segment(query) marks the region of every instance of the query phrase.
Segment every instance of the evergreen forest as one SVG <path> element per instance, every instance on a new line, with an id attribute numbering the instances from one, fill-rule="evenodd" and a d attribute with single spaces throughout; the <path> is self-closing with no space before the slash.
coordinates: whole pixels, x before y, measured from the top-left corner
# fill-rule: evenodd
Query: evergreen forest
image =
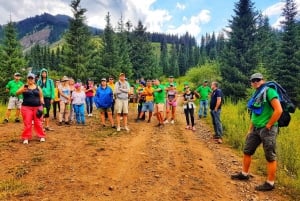
<path id="1" fill-rule="evenodd" d="M 124 72 L 130 81 L 143 77 L 147 79 L 162 78 L 172 75 L 176 78 L 185 76 L 187 72 L 194 68 L 202 68 L 208 64 L 215 66 L 219 74 L 218 80 L 221 84 L 224 95 L 235 101 L 248 97 L 249 79 L 250 75 L 256 72 L 260 72 L 268 79 L 276 80 L 285 88 L 294 102 L 299 106 L 300 102 L 300 24 L 297 18 L 297 8 L 295 0 L 285 0 L 285 5 L 282 11 L 281 29 L 273 29 L 269 23 L 269 19 L 256 9 L 254 3 L 250 0 L 237 0 L 233 9 L 234 14 L 222 32 L 218 33 L 208 33 L 202 36 L 200 42 L 187 32 L 182 36 L 158 33 L 149 33 L 141 20 L 136 24 L 124 20 L 121 16 L 117 24 L 111 24 L 111 15 L 108 11 L 105 19 L 106 25 L 103 31 L 93 32 L 86 24 L 86 9 L 80 6 L 80 0 L 72 0 L 70 5 L 73 15 L 69 20 L 68 30 L 64 32 L 60 43 L 54 47 L 49 45 L 44 46 L 37 44 L 28 51 L 24 52 L 19 42 L 18 33 L 23 31 L 16 29 L 16 23 L 10 22 L 3 27 L 3 39 L 0 46 L 0 87 L 3 92 L 7 82 L 12 78 L 13 73 L 18 71 L 25 75 L 29 67 L 34 73 L 38 73 L 41 68 L 47 68 L 54 77 L 59 78 L 65 75 L 78 79 L 85 80 L 89 78 L 96 80 L 112 75 L 117 76 L 120 72 Z"/>

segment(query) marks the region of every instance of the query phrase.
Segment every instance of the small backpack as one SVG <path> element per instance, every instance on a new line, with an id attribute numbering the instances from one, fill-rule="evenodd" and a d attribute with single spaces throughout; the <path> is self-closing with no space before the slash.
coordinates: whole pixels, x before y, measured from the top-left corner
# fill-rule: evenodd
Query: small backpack
<path id="1" fill-rule="evenodd" d="M 265 83 L 266 86 L 272 88 L 276 90 L 279 96 L 279 100 L 283 111 L 278 121 L 278 126 L 281 127 L 286 127 L 289 125 L 291 118 L 290 113 L 294 113 L 296 109 L 295 105 L 293 103 L 288 95 L 286 91 L 281 85 L 274 81 L 270 81 Z"/>
<path id="2" fill-rule="evenodd" d="M 278 94 L 278 98 L 279 100 L 283 111 L 278 121 L 278 126 L 281 127 L 286 127 L 289 125 L 291 118 L 290 113 L 294 113 L 296 109 L 295 105 L 293 103 L 288 95 L 286 91 L 281 85 L 274 81 L 269 81 L 264 84 L 264 85 L 261 90 L 257 91 L 251 98 L 248 103 L 248 107 L 251 111 L 258 115 L 260 115 L 263 109 L 263 104 L 261 103 L 268 101 L 266 93 L 268 88 L 272 88 L 276 90 Z"/>

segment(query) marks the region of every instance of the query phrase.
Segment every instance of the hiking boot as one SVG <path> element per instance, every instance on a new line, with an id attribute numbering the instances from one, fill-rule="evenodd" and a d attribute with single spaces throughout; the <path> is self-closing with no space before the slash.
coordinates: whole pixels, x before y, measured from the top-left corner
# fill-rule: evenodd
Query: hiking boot
<path id="1" fill-rule="evenodd" d="M 270 183 L 266 182 L 264 182 L 264 183 L 260 185 L 255 187 L 255 190 L 260 191 L 270 191 L 274 189 L 275 187 L 275 185 L 271 185 Z"/>
<path id="2" fill-rule="evenodd" d="M 3 122 L 4 124 L 8 123 L 8 119 L 4 119 Z"/>
<path id="3" fill-rule="evenodd" d="M 18 119 L 17 117 L 15 120 L 16 123 L 19 123 L 20 121 L 19 117 Z"/>
<path id="4" fill-rule="evenodd" d="M 239 173 L 234 175 L 231 175 L 231 179 L 234 180 L 249 180 L 249 175 L 246 175 L 242 174 L 242 172 Z"/>

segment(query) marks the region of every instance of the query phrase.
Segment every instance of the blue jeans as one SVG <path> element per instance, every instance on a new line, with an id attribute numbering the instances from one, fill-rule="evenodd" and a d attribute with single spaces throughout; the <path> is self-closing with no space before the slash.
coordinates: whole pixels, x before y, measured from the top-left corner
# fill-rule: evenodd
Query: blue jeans
<path id="1" fill-rule="evenodd" d="M 207 116 L 207 112 L 208 100 L 200 100 L 199 104 L 200 103 L 198 114 L 199 117 L 205 117 Z"/>
<path id="2" fill-rule="evenodd" d="M 222 138 L 223 132 L 222 124 L 220 118 L 221 109 L 220 109 L 216 111 L 212 110 L 210 111 L 212 119 L 213 127 L 214 127 L 215 135 L 214 137 L 217 138 Z"/>
<path id="3" fill-rule="evenodd" d="M 76 115 L 76 120 L 77 124 L 85 124 L 84 108 L 84 104 L 80 104 L 82 105 L 73 105 L 73 108 Z"/>
<path id="4" fill-rule="evenodd" d="M 88 114 L 92 114 L 93 108 L 93 101 L 94 97 L 86 97 L 86 106 L 87 112 Z"/>

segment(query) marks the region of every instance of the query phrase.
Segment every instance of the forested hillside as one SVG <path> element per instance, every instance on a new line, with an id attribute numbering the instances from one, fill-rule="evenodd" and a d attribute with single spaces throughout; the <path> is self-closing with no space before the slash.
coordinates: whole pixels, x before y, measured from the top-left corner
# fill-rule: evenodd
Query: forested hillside
<path id="1" fill-rule="evenodd" d="M 201 41 L 197 42 L 195 38 L 188 33 L 181 35 L 170 35 L 159 33 L 149 33 L 141 20 L 136 24 L 132 24 L 129 20 L 125 22 L 121 17 L 117 24 L 111 24 L 111 15 L 107 12 L 106 19 L 106 26 L 103 32 L 91 32 L 84 19 L 87 10 L 78 6 L 81 0 L 73 0 L 71 5 L 74 15 L 71 19 L 61 15 L 54 19 L 47 14 L 37 18 L 41 22 L 30 32 L 41 30 L 43 23 L 41 19 L 45 17 L 50 25 L 53 20 L 62 26 L 57 26 L 56 33 L 52 37 L 51 41 L 62 38 L 63 42 L 53 48 L 48 45 L 36 45 L 22 57 L 25 61 L 26 65 L 21 66 L 13 64 L 13 59 L 10 64 L 7 59 L 1 59 L 5 64 L 0 67 L 4 73 L 9 69 L 17 70 L 26 67 L 32 67 L 34 72 L 38 72 L 43 66 L 52 71 L 52 75 L 60 76 L 65 75 L 84 80 L 89 77 L 97 79 L 111 75 L 117 75 L 120 71 L 124 72 L 131 81 L 142 77 L 151 78 L 173 75 L 176 77 L 183 76 L 192 68 L 200 68 L 208 64 L 215 64 L 217 72 L 221 75 L 218 79 L 226 96 L 230 96 L 235 100 L 247 98 L 248 93 L 246 89 L 249 88 L 249 76 L 253 73 L 258 71 L 264 74 L 266 79 L 272 79 L 277 81 L 285 87 L 295 103 L 299 103 L 300 57 L 300 25 L 297 18 L 297 8 L 294 0 L 286 0 L 282 14 L 283 18 L 280 29 L 275 30 L 271 26 L 268 18 L 258 11 L 251 0 L 240 0 L 235 3 L 234 16 L 228 20 L 227 30 L 219 33 L 207 33 L 202 36 Z M 4 31 L 1 57 L 6 57 L 10 40 L 17 40 L 27 32 L 25 28 L 20 31 L 14 23 L 9 23 Z M 65 25 L 65 20 L 70 20 L 64 35 L 60 34 Z M 1 78 L 6 81 L 8 76 Z M 29 23 L 27 19 L 22 24 Z M 10 30 L 15 30 L 12 34 Z M 217 79 L 213 77 L 209 79 Z"/>

